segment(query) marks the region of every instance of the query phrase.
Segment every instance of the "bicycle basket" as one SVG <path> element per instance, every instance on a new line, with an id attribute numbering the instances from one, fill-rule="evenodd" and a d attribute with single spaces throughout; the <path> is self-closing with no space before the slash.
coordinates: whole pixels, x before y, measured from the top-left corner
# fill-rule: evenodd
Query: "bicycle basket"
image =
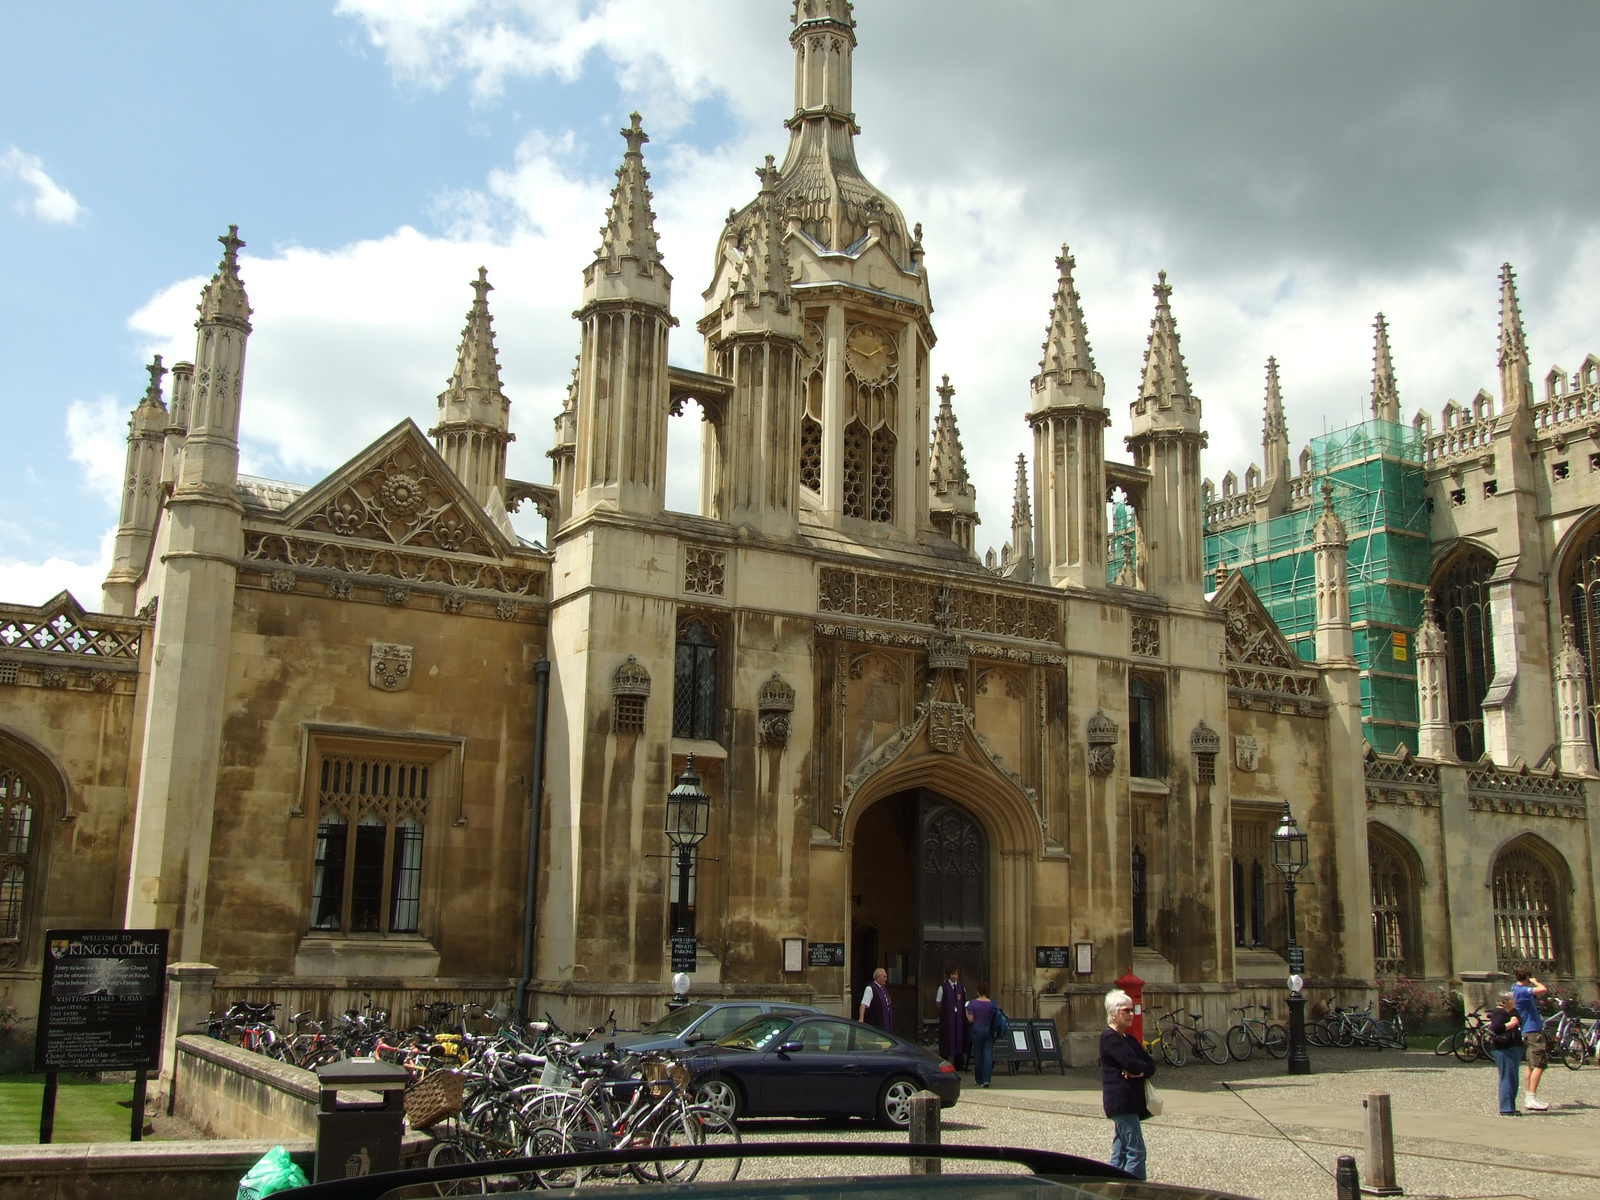
<path id="1" fill-rule="evenodd" d="M 447 1118 L 456 1116 L 461 1112 L 463 1103 L 463 1077 L 457 1070 L 433 1070 L 405 1094 L 405 1105 L 408 1122 L 413 1130 L 422 1130 Z"/>
<path id="2" fill-rule="evenodd" d="M 642 1074 L 652 1096 L 658 1099 L 666 1096 L 675 1088 L 681 1091 L 688 1086 L 688 1071 L 681 1064 L 655 1060 L 649 1060 L 642 1064 Z"/>

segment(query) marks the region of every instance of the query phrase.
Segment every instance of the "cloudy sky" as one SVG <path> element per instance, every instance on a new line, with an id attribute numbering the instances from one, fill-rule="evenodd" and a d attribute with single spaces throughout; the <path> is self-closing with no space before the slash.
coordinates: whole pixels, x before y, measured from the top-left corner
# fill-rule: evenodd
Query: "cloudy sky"
<path id="1" fill-rule="evenodd" d="M 547 481 L 551 426 L 576 349 L 579 272 L 593 251 L 627 112 L 643 112 L 665 258 L 676 279 L 674 362 L 701 365 L 694 333 L 722 213 L 752 196 L 762 155 L 783 152 L 792 100 L 789 0 L 311 0 L 282 4 L 10 5 L 0 87 L 0 409 L 11 450 L 0 505 L 0 599 L 38 603 L 65 585 L 94 607 L 115 512 L 127 410 L 138 400 L 149 354 L 192 358 L 194 304 L 228 222 L 240 224 L 254 318 L 243 413 L 245 472 L 312 482 L 406 415 L 427 426 L 448 373 L 477 265 L 488 266 L 506 389 L 513 399 L 512 475 Z M 1036 370 L 1060 243 L 1070 241 L 1096 358 L 1117 420 L 1107 446 L 1119 458 L 1160 268 L 1168 270 L 1191 381 L 1204 400 L 1212 478 L 1258 459 L 1264 359 L 1278 356 L 1295 445 L 1365 413 L 1374 313 L 1386 312 L 1406 413 L 1494 386 L 1498 264 L 1516 264 L 1537 376 L 1600 351 L 1599 9 L 1591 3 L 1275 3 L 857 0 L 856 97 L 863 167 L 924 229 L 939 335 L 935 371 L 948 372 L 982 509 L 981 545 L 1004 540 L 1029 378 Z M 696 429 L 675 421 L 673 507 L 692 508 Z"/>

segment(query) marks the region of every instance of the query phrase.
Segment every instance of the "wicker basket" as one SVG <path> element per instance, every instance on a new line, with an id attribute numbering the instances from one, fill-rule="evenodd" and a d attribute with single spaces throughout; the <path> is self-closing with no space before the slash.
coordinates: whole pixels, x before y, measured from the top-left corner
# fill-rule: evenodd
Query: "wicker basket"
<path id="1" fill-rule="evenodd" d="M 428 1072 L 420 1082 L 406 1092 L 405 1105 L 408 1122 L 413 1130 L 425 1129 L 442 1120 L 460 1114 L 463 1102 L 463 1078 L 459 1071 L 437 1069 Z"/>

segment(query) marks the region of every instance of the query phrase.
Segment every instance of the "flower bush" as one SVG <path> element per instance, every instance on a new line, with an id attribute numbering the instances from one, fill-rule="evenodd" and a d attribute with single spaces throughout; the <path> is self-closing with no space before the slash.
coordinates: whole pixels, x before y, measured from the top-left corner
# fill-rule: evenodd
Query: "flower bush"
<path id="1" fill-rule="evenodd" d="M 1419 1025 L 1432 1017 L 1445 1015 L 1449 1010 L 1448 1000 L 1440 993 L 1425 987 L 1416 980 L 1405 978 L 1380 980 L 1380 994 L 1386 1010 L 1400 1012 L 1409 1025 Z"/>

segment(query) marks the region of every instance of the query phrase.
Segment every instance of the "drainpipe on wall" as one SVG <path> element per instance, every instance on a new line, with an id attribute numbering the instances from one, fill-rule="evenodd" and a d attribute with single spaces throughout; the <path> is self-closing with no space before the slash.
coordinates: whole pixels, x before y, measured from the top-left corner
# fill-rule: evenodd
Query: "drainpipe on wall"
<path id="1" fill-rule="evenodd" d="M 520 1020 L 527 1021 L 525 1009 L 527 989 L 533 975 L 533 959 L 536 924 L 536 893 L 540 838 L 540 827 L 545 768 L 545 749 L 548 707 L 550 663 L 546 656 L 535 663 L 536 698 L 535 703 L 534 755 L 530 793 L 530 816 L 525 888 L 525 900 L 522 957 L 522 972 L 515 989 L 514 1010 Z"/>

